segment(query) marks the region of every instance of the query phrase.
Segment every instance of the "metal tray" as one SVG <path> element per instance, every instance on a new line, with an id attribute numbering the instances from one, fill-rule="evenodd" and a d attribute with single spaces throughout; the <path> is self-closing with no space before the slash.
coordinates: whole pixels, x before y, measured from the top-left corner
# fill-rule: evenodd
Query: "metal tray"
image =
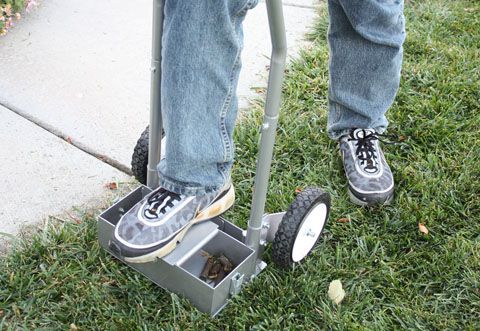
<path id="1" fill-rule="evenodd" d="M 220 217 L 215 218 L 195 225 L 185 236 L 182 242 L 168 255 L 154 262 L 139 264 L 131 264 L 127 263 L 109 249 L 109 242 L 115 227 L 121 216 L 150 193 L 151 189 L 142 185 L 121 199 L 98 217 L 98 229 L 100 245 L 112 255 L 144 275 L 157 285 L 165 289 L 178 294 L 188 299 L 201 311 L 215 316 L 227 304 L 229 299 L 240 291 L 242 286 L 247 280 L 244 275 L 248 274 L 248 267 L 254 263 L 258 264 L 257 271 L 260 272 L 267 265 L 262 261 L 253 261 L 255 257 L 254 251 L 243 243 L 245 233 L 242 229 Z M 199 278 L 208 255 L 223 254 L 229 258 L 236 267 L 217 285 L 207 283 Z"/>

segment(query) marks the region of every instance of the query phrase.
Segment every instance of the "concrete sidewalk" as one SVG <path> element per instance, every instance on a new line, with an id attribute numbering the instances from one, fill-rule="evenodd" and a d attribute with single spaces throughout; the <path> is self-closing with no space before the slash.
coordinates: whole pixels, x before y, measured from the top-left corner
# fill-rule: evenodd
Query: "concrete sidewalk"
<path id="1" fill-rule="evenodd" d="M 23 225 L 37 222 L 47 216 L 101 197 L 106 193 L 105 183 L 128 180 L 128 176 L 119 170 L 128 168 L 135 143 L 148 121 L 151 27 L 151 0 L 136 1 L 134 9 L 127 0 L 74 0 L 70 1 L 44 0 L 39 8 L 25 17 L 7 36 L 0 38 L 0 62 L 3 68 L 0 77 L 0 134 L 0 196 L 0 233 L 16 234 Z M 243 69 L 238 91 L 241 107 L 246 107 L 250 99 L 256 96 L 252 87 L 264 87 L 266 83 L 266 68 L 270 51 L 268 27 L 264 2 L 260 4 L 248 14 L 245 23 L 245 48 L 243 54 Z M 284 4 L 290 55 L 294 55 L 305 42 L 304 35 L 313 22 L 317 0 L 296 0 Z M 112 161 L 116 168 L 88 154 L 82 148 Z M 81 149 L 65 142 L 59 136 L 72 142 Z"/>

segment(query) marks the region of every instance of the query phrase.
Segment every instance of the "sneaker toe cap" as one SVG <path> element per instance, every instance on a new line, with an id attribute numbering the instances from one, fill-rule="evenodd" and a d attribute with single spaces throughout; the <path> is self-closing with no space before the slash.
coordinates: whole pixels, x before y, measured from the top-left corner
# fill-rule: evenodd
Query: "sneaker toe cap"
<path id="1" fill-rule="evenodd" d="M 146 248 L 134 248 L 130 246 L 123 243 L 114 236 L 109 243 L 109 249 L 116 255 L 122 258 L 130 258 L 134 257 L 143 256 L 161 248 L 163 244 L 159 244 L 159 245 Z"/>

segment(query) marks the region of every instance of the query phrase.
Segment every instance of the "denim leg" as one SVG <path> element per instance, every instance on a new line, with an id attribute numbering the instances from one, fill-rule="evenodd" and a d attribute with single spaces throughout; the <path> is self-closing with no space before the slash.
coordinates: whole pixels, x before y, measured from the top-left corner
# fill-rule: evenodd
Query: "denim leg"
<path id="1" fill-rule="evenodd" d="M 328 35 L 330 55 L 329 115 L 327 128 L 329 136 L 333 139 L 337 139 L 352 128 L 372 128 L 381 133 L 386 129 L 388 122 L 385 116 L 386 111 L 392 104 L 399 86 L 403 50 L 402 45 L 405 38 L 405 21 L 403 13 L 403 0 L 329 0 L 330 25 Z"/>
<path id="2" fill-rule="evenodd" d="M 237 110 L 236 87 L 241 66 L 240 55 L 243 44 L 242 23 L 248 9 L 253 8 L 259 0 L 166 0 L 163 42 L 162 67 L 162 114 L 167 144 L 164 158 L 157 167 L 160 173 L 160 185 L 169 190 L 185 195 L 198 195 L 218 190 L 230 180 L 230 173 L 234 155 L 233 133 Z"/>

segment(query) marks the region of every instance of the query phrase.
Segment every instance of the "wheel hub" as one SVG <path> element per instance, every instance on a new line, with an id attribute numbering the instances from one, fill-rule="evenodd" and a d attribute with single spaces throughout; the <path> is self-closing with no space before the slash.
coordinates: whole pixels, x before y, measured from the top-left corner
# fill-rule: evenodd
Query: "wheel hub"
<path id="1" fill-rule="evenodd" d="M 328 208 L 325 203 L 320 203 L 315 206 L 307 213 L 300 226 L 292 250 L 292 259 L 295 263 L 301 260 L 311 251 L 318 239 L 324 227 L 326 220 Z"/>

